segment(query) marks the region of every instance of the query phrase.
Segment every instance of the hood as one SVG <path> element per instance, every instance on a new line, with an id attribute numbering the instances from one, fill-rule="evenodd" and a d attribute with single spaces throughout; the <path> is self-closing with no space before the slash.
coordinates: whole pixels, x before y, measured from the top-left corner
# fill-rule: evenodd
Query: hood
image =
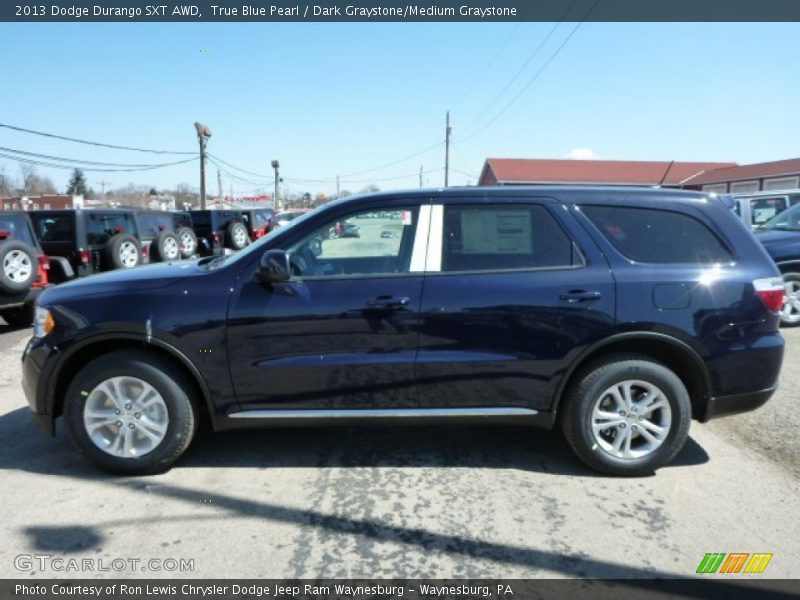
<path id="1" fill-rule="evenodd" d="M 172 263 L 162 263 L 137 267 L 132 269 L 119 269 L 74 280 L 46 290 L 39 298 L 39 304 L 48 305 L 68 300 L 78 299 L 83 296 L 92 296 L 112 293 L 116 294 L 123 293 L 127 290 L 151 290 L 168 286 L 190 275 L 195 274 L 200 271 L 195 261 L 181 261 Z"/>
<path id="2" fill-rule="evenodd" d="M 760 231 L 755 231 L 756 237 L 764 246 L 777 243 L 800 243 L 800 231 L 774 230 L 762 230 Z"/>

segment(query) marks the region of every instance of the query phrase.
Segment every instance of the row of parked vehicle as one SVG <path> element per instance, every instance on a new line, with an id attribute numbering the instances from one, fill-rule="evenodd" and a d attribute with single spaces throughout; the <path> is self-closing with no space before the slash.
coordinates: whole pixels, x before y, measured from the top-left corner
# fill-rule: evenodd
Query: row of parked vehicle
<path id="1" fill-rule="evenodd" d="M 237 251 L 265 235 L 280 224 L 297 216 L 298 210 L 278 213 L 270 209 L 171 211 L 127 209 L 93 209 L 77 210 L 58 210 L 10 211 L 0 212 L 0 315 L 9 325 L 21 327 L 32 324 L 34 300 L 45 287 L 104 271 L 133 268 L 141 264 L 172 261 Z"/>

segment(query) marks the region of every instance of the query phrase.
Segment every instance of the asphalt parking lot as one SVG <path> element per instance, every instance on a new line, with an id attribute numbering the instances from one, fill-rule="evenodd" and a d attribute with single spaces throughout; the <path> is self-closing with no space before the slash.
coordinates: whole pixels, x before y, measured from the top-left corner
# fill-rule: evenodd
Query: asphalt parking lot
<path id="1" fill-rule="evenodd" d="M 459 577 L 631 577 L 692 575 L 706 552 L 767 552 L 775 554 L 763 577 L 786 578 L 800 574 L 800 485 L 799 442 L 800 329 L 786 330 L 787 351 L 780 393 L 759 411 L 702 425 L 693 422 L 690 441 L 674 463 L 648 478 L 616 479 L 595 475 L 575 460 L 558 433 L 520 428 L 480 427 L 440 427 L 265 430 L 202 435 L 169 473 L 141 478 L 110 477 L 90 469 L 71 449 L 62 428 L 54 440 L 41 435 L 30 418 L 20 384 L 19 360 L 29 333 L 0 325 L 0 424 L 3 518 L 0 527 L 0 577 Z M 59 571 L 38 562 L 24 572 L 15 568 L 15 557 L 29 554 L 110 561 L 188 559 L 194 562 L 191 572 L 145 571 L 139 566 L 107 571 Z"/>

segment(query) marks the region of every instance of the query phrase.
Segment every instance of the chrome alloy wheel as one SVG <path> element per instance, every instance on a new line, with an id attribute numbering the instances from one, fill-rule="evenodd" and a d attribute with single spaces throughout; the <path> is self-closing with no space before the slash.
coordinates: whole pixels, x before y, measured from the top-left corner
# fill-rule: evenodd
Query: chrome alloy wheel
<path id="1" fill-rule="evenodd" d="M 86 399 L 83 411 L 83 421 L 87 435 L 98 448 L 111 455 L 122 458 L 133 458 L 143 456 L 155 449 L 164 439 L 169 423 L 167 407 L 161 395 L 149 384 L 140 378 L 129 376 L 118 376 L 103 381 L 92 390 Z"/>
<path id="2" fill-rule="evenodd" d="M 138 262 L 138 251 L 136 247 L 132 242 L 127 241 L 120 244 L 119 253 L 120 260 L 124 268 L 131 268 L 137 266 Z"/>
<path id="3" fill-rule="evenodd" d="M 181 236 L 180 240 L 181 248 L 184 253 L 188 255 L 193 255 L 196 249 L 196 244 L 194 239 L 192 235 L 188 232 L 184 232 Z"/>
<path id="4" fill-rule="evenodd" d="M 595 443 L 604 451 L 615 458 L 636 459 L 649 455 L 660 447 L 670 432 L 672 421 L 672 411 L 667 398 L 663 391 L 653 384 L 639 380 L 624 380 L 606 389 L 594 403 L 591 415 L 592 432 Z"/>
<path id="5" fill-rule="evenodd" d="M 3 262 L 3 269 L 6 276 L 12 281 L 16 283 L 21 283 L 27 281 L 31 274 L 33 267 L 30 258 L 26 253 L 19 250 L 12 250 L 6 256 Z"/>
<path id="6" fill-rule="evenodd" d="M 795 280 L 785 281 L 785 293 L 786 297 L 785 302 L 782 308 L 780 317 L 782 322 L 792 324 L 800 322 L 800 281 Z"/>
<path id="7" fill-rule="evenodd" d="M 243 247 L 247 245 L 247 233 L 245 229 L 237 227 L 234 231 L 233 235 L 234 241 L 237 247 Z"/>
<path id="8" fill-rule="evenodd" d="M 164 253 L 164 257 L 168 260 L 175 260 L 179 257 L 180 253 L 180 248 L 177 240 L 171 237 L 167 237 L 164 241 L 163 248 Z"/>

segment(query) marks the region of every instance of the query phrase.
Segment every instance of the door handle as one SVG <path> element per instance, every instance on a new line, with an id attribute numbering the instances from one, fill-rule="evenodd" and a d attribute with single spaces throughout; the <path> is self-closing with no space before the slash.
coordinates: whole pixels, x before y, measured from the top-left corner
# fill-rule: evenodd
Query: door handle
<path id="1" fill-rule="evenodd" d="M 602 295 L 599 291 L 572 290 L 559 296 L 560 300 L 570 303 L 577 303 L 591 301 L 595 301 L 601 299 Z"/>
<path id="2" fill-rule="evenodd" d="M 410 299 L 407 297 L 379 296 L 366 302 L 369 308 L 382 309 L 397 309 L 406 306 L 410 303 Z"/>

